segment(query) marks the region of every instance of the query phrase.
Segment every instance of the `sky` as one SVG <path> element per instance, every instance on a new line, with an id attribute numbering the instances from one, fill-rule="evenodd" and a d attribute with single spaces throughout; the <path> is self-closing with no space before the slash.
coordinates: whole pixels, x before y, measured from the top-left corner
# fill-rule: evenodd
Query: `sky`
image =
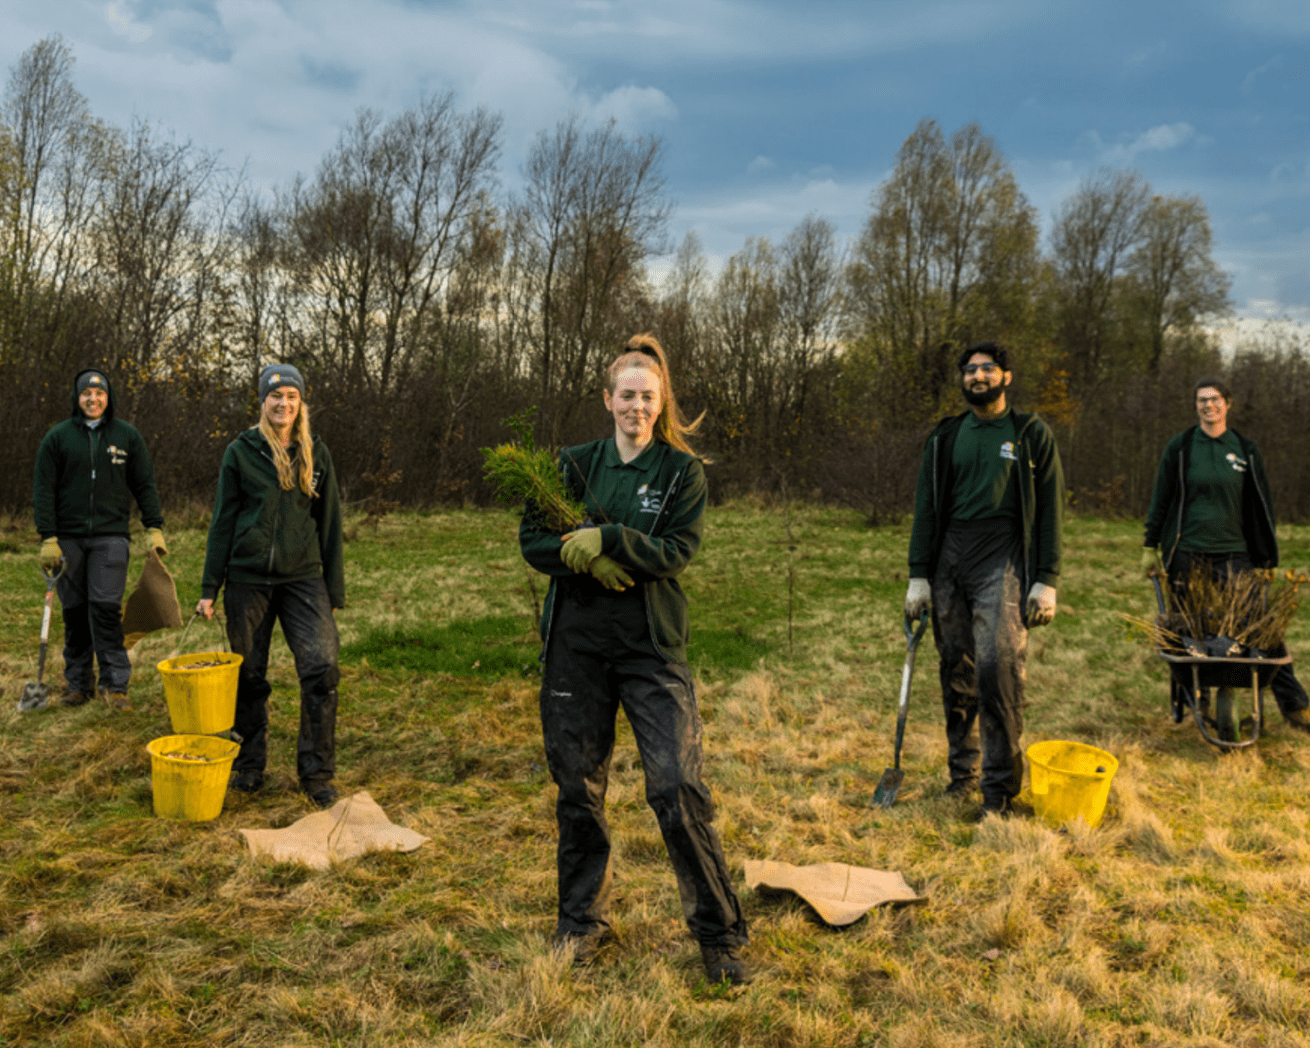
<path id="1" fill-rule="evenodd" d="M 1212 219 L 1215 260 L 1230 274 L 1237 317 L 1310 322 L 1310 3 L 1305 0 L 731 0 L 290 0 L 13 0 L 0 6 L 0 62 L 7 71 L 30 45 L 57 32 L 74 49 L 76 83 L 97 117 L 125 128 L 136 118 L 215 153 L 266 192 L 312 172 L 362 106 L 393 117 L 427 93 L 454 91 L 460 109 L 484 106 L 504 117 L 501 186 L 512 193 L 535 134 L 572 115 L 663 138 L 673 243 L 693 229 L 713 262 L 722 262 L 754 235 L 780 240 L 809 214 L 832 221 L 842 239 L 856 238 L 868 216 L 872 193 L 894 166 L 896 151 L 922 118 L 934 118 L 948 134 L 974 120 L 1004 153 L 1046 230 L 1059 203 L 1102 168 L 1136 168 L 1158 193 L 1202 197 Z"/>

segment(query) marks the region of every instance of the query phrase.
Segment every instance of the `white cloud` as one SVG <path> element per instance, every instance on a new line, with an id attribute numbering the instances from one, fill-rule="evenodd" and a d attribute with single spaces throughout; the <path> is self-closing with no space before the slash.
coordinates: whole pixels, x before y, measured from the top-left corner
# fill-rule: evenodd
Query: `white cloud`
<path id="1" fill-rule="evenodd" d="M 464 10 L 489 24 L 515 32 L 530 33 L 562 52 L 593 55 L 619 47 L 636 47 L 719 61 L 753 58 L 793 63 L 824 56 L 897 53 L 917 46 L 935 46 L 987 36 L 1023 26 L 1050 11 L 1040 0 L 921 0 L 917 2 L 879 3 L 874 18 L 864 3 L 826 3 L 797 18 L 799 8 L 789 3 L 766 3 L 759 0 L 669 0 L 657 6 L 641 0 L 598 2 L 571 0 L 464 0 Z"/>
<path id="2" fill-rule="evenodd" d="M 125 0 L 108 4 L 105 11 L 105 17 L 114 33 L 124 37 L 134 43 L 143 42 L 153 34 L 153 30 L 149 27 L 136 22 L 130 8 L 130 3 Z"/>
<path id="3" fill-rule="evenodd" d="M 1267 74 L 1281 69 L 1283 62 L 1282 57 L 1277 55 L 1261 65 L 1249 71 L 1243 81 L 1242 88 L 1243 94 L 1250 94 Z"/>
<path id="4" fill-rule="evenodd" d="M 770 158 L 760 154 L 747 164 L 747 170 L 752 173 L 757 173 L 770 170 L 776 167 L 775 162 Z"/>
<path id="5" fill-rule="evenodd" d="M 778 244 L 807 216 L 813 214 L 832 222 L 840 242 L 858 236 L 868 216 L 870 198 L 876 183 L 861 181 L 845 183 L 826 178 L 778 181 L 749 191 L 717 191 L 681 201 L 674 219 L 673 238 L 677 243 L 688 230 L 697 233 L 712 269 L 718 270 L 728 258 L 742 248 L 748 237 L 766 236 Z"/>
<path id="6" fill-rule="evenodd" d="M 1171 151 L 1190 142 L 1202 143 L 1209 141 L 1199 136 L 1191 124 L 1180 122 L 1151 128 L 1128 141 L 1107 146 L 1096 131 L 1088 131 L 1080 138 L 1100 154 L 1101 163 L 1114 164 L 1132 163 L 1141 153 Z"/>
<path id="7" fill-rule="evenodd" d="M 614 119 L 621 129 L 638 130 L 677 119 L 678 111 L 671 99 L 659 88 L 625 85 L 601 97 L 591 108 L 591 115 L 598 120 Z"/>

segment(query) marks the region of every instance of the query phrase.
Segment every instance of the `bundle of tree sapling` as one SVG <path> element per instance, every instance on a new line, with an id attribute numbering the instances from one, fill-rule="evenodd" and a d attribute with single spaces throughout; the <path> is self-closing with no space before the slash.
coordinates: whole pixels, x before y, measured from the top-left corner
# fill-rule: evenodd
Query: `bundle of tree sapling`
<path id="1" fill-rule="evenodd" d="M 1229 658 L 1263 658 L 1281 650 L 1288 626 L 1299 605 L 1299 587 L 1310 580 L 1310 576 L 1291 571 L 1253 570 L 1230 574 L 1222 583 L 1214 580 L 1208 564 L 1198 563 L 1191 568 L 1183 593 L 1168 589 L 1170 609 L 1154 619 L 1124 615 L 1131 629 L 1163 653 L 1182 656 Z"/>
<path id="2" fill-rule="evenodd" d="M 531 432 L 530 411 L 505 421 L 516 434 L 516 440 L 491 448 L 484 448 L 484 475 L 496 487 L 499 498 L 511 505 L 522 504 L 539 517 L 541 524 L 548 529 L 562 533 L 576 529 L 584 524 L 589 512 L 566 488 L 554 453 L 535 445 Z"/>

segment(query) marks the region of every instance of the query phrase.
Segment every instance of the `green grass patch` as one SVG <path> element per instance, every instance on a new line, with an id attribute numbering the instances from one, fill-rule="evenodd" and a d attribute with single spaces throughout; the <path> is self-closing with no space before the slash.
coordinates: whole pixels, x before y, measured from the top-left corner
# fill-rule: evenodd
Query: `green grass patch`
<path id="1" fill-rule="evenodd" d="M 535 631 L 526 627 L 525 618 L 512 616 L 487 616 L 479 618 L 458 620 L 443 626 L 423 626 L 370 631 L 361 639 L 341 647 L 340 658 L 343 664 L 366 664 L 374 670 L 393 670 L 495 679 L 506 676 L 527 676 L 536 672 L 540 647 Z"/>
<path id="2" fill-rule="evenodd" d="M 699 628 L 693 625 L 688 645 L 688 662 L 695 670 L 724 672 L 748 670 L 754 668 L 760 660 L 776 650 L 774 645 L 764 640 L 753 637 L 740 628 L 732 629 Z"/>

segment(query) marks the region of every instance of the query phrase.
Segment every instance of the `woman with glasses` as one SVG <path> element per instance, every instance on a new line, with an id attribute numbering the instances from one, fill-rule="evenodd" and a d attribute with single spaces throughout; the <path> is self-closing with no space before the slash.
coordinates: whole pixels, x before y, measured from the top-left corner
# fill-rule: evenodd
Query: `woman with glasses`
<path id="1" fill-rule="evenodd" d="M 1166 447 L 1160 463 L 1145 530 L 1142 570 L 1166 574 L 1172 591 L 1180 597 L 1186 594 L 1189 578 L 1195 570 L 1208 571 L 1215 582 L 1223 585 L 1231 575 L 1252 569 L 1277 567 L 1279 555 L 1272 505 L 1262 459 L 1256 446 L 1227 425 L 1231 396 L 1228 385 L 1220 378 L 1204 377 L 1193 387 L 1198 423 L 1175 436 Z M 1282 716 L 1293 727 L 1310 733 L 1310 700 L 1288 664 L 1276 674 L 1270 684 Z M 1214 719 L 1221 738 L 1233 742 L 1237 737 L 1231 689 L 1219 688 L 1215 698 Z M 1196 696 L 1204 709 L 1210 702 L 1206 693 Z"/>

